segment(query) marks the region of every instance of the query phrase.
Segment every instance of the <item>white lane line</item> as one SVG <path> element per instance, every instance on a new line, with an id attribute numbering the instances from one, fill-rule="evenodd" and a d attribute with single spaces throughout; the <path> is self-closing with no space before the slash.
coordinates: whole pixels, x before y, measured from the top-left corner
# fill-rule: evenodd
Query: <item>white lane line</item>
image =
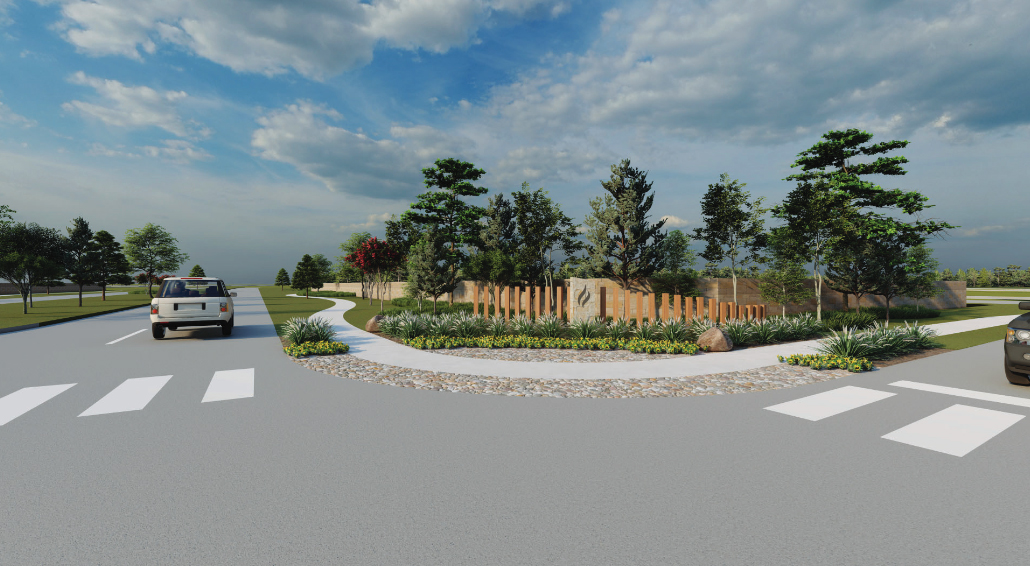
<path id="1" fill-rule="evenodd" d="M 965 455 L 1022 419 L 1024 415 L 1015 414 L 957 404 L 948 408 L 887 434 L 883 438 L 960 457 Z"/>
<path id="2" fill-rule="evenodd" d="M 104 345 L 109 345 L 114 344 L 131 337 L 146 331 L 146 329 L 142 329 L 137 331 L 107 343 Z"/>
<path id="3" fill-rule="evenodd" d="M 209 402 L 254 397 L 254 368 L 234 370 L 220 371 L 215 373 L 201 402 Z"/>
<path id="4" fill-rule="evenodd" d="M 768 407 L 765 409 L 813 421 L 817 421 L 896 395 L 892 393 L 852 386 L 845 386 L 840 388 Z"/>
<path id="5" fill-rule="evenodd" d="M 78 416 L 86 416 L 139 410 L 143 409 L 164 386 L 172 375 L 141 378 L 130 378 L 118 386 Z"/>
<path id="6" fill-rule="evenodd" d="M 76 384 L 29 387 L 23 388 L 0 399 L 0 426 L 6 424 L 70 388 Z"/>
<path id="7" fill-rule="evenodd" d="M 1004 395 L 950 387 L 907 381 L 904 380 L 891 383 L 888 385 L 899 387 L 962 397 L 1030 408 L 1030 399 L 1019 397 Z"/>

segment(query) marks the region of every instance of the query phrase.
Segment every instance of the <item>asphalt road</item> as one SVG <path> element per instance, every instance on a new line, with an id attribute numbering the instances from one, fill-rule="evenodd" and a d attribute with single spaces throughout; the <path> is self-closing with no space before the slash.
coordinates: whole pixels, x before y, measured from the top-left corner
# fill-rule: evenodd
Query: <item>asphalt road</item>
<path id="1" fill-rule="evenodd" d="M 233 337 L 223 339 L 216 328 L 174 333 L 157 342 L 146 331 L 110 345 L 106 343 L 147 327 L 147 312 L 141 309 L 0 336 L 0 398 L 26 387 L 76 384 L 0 428 L 0 496 L 6 515 L 0 534 L 0 562 L 12 564 L 814 564 L 1013 564 L 1026 562 L 1030 501 L 1022 477 L 1030 467 L 1030 419 L 1022 419 L 961 457 L 882 437 L 957 405 L 988 410 L 977 414 L 1009 421 L 1030 414 L 1030 407 L 898 387 L 899 380 L 999 394 L 1013 402 L 1030 402 L 1030 390 L 1008 385 L 1001 372 L 1001 344 L 995 343 L 800 388 L 724 396 L 658 399 L 550 399 L 458 394 L 389 387 L 314 373 L 295 365 L 277 350 L 277 339 L 256 290 L 240 289 Z M 849 386 L 895 395 L 814 422 L 765 408 Z M 142 410 L 79 417 L 127 379 L 172 375 Z M 253 397 L 202 403 L 215 371 L 254 369 Z M 962 431 L 938 427 L 945 446 L 986 426 L 975 421 Z"/>

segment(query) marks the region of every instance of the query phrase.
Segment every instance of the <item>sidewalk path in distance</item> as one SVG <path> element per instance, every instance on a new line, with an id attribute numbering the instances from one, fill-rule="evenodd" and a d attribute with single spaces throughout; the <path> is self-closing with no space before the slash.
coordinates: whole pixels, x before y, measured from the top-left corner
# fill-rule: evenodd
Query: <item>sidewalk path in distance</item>
<path id="1" fill-rule="evenodd" d="M 54 296 L 40 295 L 42 296 L 33 295 L 32 302 L 59 300 L 77 300 L 79 295 L 75 294 L 76 295 L 60 295 Z M 15 297 L 17 298 L 4 299 L 0 299 L 0 304 L 22 303 L 22 297 Z M 100 297 L 102 293 L 84 293 L 82 298 L 95 297 Z M 106 296 L 124 295 L 129 294 L 126 292 L 108 292 Z"/>

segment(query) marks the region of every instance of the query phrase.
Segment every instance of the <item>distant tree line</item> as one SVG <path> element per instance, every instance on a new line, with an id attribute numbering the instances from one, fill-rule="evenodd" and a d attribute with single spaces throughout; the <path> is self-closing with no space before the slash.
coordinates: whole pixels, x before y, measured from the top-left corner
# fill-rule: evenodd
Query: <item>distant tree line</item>
<path id="1" fill-rule="evenodd" d="M 189 257 L 178 249 L 177 240 L 161 227 L 149 223 L 142 228 L 128 230 L 121 244 L 112 234 L 104 230 L 94 231 L 83 217 L 74 218 L 63 233 L 58 229 L 41 226 L 35 223 L 16 222 L 14 217 L 15 211 L 6 205 L 0 205 L 0 278 L 7 281 L 17 289 L 22 298 L 24 315 L 33 307 L 32 297 L 36 288 L 62 285 L 65 279 L 78 288 L 78 303 L 81 308 L 83 288 L 92 284 L 102 288 L 102 300 L 106 300 L 106 290 L 109 285 L 133 283 L 130 272 L 139 270 L 151 296 L 153 283 L 162 279 L 156 274 L 175 270 Z"/>
<path id="2" fill-rule="evenodd" d="M 705 193 L 699 206 L 703 223 L 690 234 L 664 228 L 664 219 L 653 220 L 654 188 L 646 173 L 626 159 L 612 165 L 610 178 L 601 180 L 601 194 L 589 201 L 590 211 L 581 225 L 569 218 L 543 188 L 533 189 L 526 183 L 510 194 L 489 194 L 484 207 L 473 202 L 490 191 L 476 184 L 486 171 L 454 158 L 440 159 L 423 171 L 425 189 L 405 213 L 385 221 L 385 240 L 374 239 L 368 231 L 354 234 L 339 247 L 344 254 L 322 275 L 323 281 L 361 281 L 366 292 L 382 287 L 387 279 L 407 282 L 407 294 L 419 300 L 440 298 L 464 279 L 484 281 L 489 289 L 509 285 L 542 286 L 552 294 L 554 279 L 604 277 L 615 279 L 623 289 L 648 281 L 655 293 L 697 294 L 697 277 L 731 277 L 736 301 L 738 277 L 758 278 L 764 298 L 784 305 L 801 303 L 815 295 L 817 316 L 821 318 L 823 286 L 854 299 L 856 311 L 863 295 L 883 295 L 889 302 L 898 296 L 927 297 L 937 292 L 933 282 L 944 277 L 926 241 L 956 226 L 919 215 L 932 207 L 919 192 L 883 188 L 868 179 L 873 176 L 902 176 L 907 159 L 890 153 L 908 146 L 908 141 L 871 142 L 872 134 L 855 129 L 824 133 L 820 141 L 798 155 L 791 165 L 797 172 L 784 179 L 796 185 L 782 202 L 766 207 L 763 198 L 752 198 L 744 184 L 725 173 Z M 1010 270 L 995 270 L 992 281 L 1016 281 Z M 370 244 L 377 247 L 377 262 L 366 261 Z M 692 239 L 705 244 L 697 253 L 691 249 Z M 702 269 L 694 269 L 698 257 L 707 261 Z M 766 228 L 767 214 L 778 225 Z M 814 279 L 814 292 L 805 285 Z"/>

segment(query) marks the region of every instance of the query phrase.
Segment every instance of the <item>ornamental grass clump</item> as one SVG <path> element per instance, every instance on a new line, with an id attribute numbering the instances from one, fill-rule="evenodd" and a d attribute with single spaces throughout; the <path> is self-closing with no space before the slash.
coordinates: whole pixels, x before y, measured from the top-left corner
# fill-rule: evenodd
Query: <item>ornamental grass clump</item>
<path id="1" fill-rule="evenodd" d="M 688 342 L 688 327 L 686 321 L 670 318 L 661 325 L 659 333 L 660 339 L 667 342 Z"/>
<path id="2" fill-rule="evenodd" d="M 690 341 L 696 341 L 701 334 L 708 330 L 717 326 L 715 322 L 709 318 L 705 317 L 699 317 L 695 316 L 689 321 L 687 339 Z"/>
<path id="3" fill-rule="evenodd" d="M 749 321 L 743 320 L 729 320 L 719 326 L 727 335 L 734 344 L 744 346 L 754 342 L 753 338 L 754 334 Z"/>
<path id="4" fill-rule="evenodd" d="M 606 332 L 609 339 L 622 340 L 629 339 L 633 333 L 632 325 L 626 319 L 615 319 L 607 324 Z"/>
<path id="5" fill-rule="evenodd" d="M 283 335 L 291 345 L 297 345 L 309 342 L 323 342 L 332 341 L 336 334 L 335 329 L 331 321 L 323 317 L 309 318 L 296 317 L 288 320 L 283 327 Z"/>
<path id="6" fill-rule="evenodd" d="M 634 330 L 633 335 L 637 338 L 648 341 L 653 341 L 659 339 L 661 328 L 659 325 L 645 320 Z"/>
<path id="7" fill-rule="evenodd" d="M 482 335 L 486 329 L 487 323 L 483 318 L 476 316 L 471 313 L 466 313 L 462 312 L 455 315 L 453 323 L 453 335 L 460 338 L 474 338 Z"/>
<path id="8" fill-rule="evenodd" d="M 583 320 L 573 321 L 569 326 L 569 333 L 572 338 L 587 339 L 594 338 L 598 338 L 602 336 L 606 328 L 603 322 L 596 319 Z"/>
<path id="9" fill-rule="evenodd" d="M 911 326 L 907 324 L 903 327 L 888 328 L 884 325 L 878 323 L 872 329 L 862 330 L 846 328 L 841 331 L 832 331 L 830 337 L 820 340 L 816 350 L 823 354 L 844 357 L 864 357 L 874 360 L 884 360 L 900 356 L 918 350 L 943 346 L 934 340 L 936 334 L 934 330 L 916 325 Z"/>
<path id="10" fill-rule="evenodd" d="M 757 321 L 753 321 L 751 327 L 753 334 L 752 340 L 757 344 L 770 344 L 777 341 L 777 335 L 778 325 L 771 319 L 764 319 Z"/>
<path id="11" fill-rule="evenodd" d="M 565 326 L 563 321 L 555 315 L 551 314 L 547 314 L 537 318 L 537 331 L 540 336 L 546 338 L 559 338 L 563 336 L 565 332 Z"/>
<path id="12" fill-rule="evenodd" d="M 533 320 L 524 315 L 520 314 L 511 321 L 511 328 L 513 333 L 520 336 L 534 336 L 537 331 L 536 325 Z"/>
<path id="13" fill-rule="evenodd" d="M 501 315 L 494 315 L 490 320 L 487 326 L 487 332 L 489 336 L 498 337 L 504 336 L 508 334 L 510 329 L 507 321 Z"/>

